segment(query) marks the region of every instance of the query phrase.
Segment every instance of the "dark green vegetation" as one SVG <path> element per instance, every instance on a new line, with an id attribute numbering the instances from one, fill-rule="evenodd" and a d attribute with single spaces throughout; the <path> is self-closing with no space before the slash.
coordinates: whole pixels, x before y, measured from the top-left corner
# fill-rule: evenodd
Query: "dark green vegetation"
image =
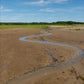
<path id="1" fill-rule="evenodd" d="M 22 23 L 18 22 L 14 23 L 10 22 L 6 23 L 4 22 L 0 22 L 0 29 L 4 29 L 17 28 L 48 28 L 50 26 L 84 26 L 84 22 L 80 22 L 66 21 L 67 22 L 63 21 L 59 21 L 57 22 L 48 23 L 46 22 L 41 22 L 37 23 L 39 22 L 26 23 Z"/>
<path id="2" fill-rule="evenodd" d="M 38 22 L 26 23 L 17 22 L 15 23 L 10 22 L 6 23 L 4 22 L 0 22 L 0 25 L 69 25 L 82 24 L 84 25 L 84 22 L 80 22 L 68 21 L 57 21 L 59 22 L 54 22 L 50 23 L 46 22 Z"/>

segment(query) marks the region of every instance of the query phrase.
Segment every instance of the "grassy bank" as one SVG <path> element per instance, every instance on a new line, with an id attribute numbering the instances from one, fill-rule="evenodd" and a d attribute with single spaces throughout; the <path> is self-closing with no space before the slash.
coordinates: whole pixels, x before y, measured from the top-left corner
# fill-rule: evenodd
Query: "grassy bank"
<path id="1" fill-rule="evenodd" d="M 71 27 L 78 26 L 84 26 L 84 25 L 50 25 L 52 24 L 48 25 L 44 25 L 40 24 L 42 25 L 38 24 L 40 25 L 0 25 L 0 29 L 6 29 L 19 28 L 38 28 L 45 29 L 50 27 L 51 26 L 68 26 L 66 27 L 71 26 Z"/>
<path id="2" fill-rule="evenodd" d="M 40 28 L 45 29 L 49 27 L 48 25 L 0 25 L 0 29 L 6 29 L 19 28 Z"/>

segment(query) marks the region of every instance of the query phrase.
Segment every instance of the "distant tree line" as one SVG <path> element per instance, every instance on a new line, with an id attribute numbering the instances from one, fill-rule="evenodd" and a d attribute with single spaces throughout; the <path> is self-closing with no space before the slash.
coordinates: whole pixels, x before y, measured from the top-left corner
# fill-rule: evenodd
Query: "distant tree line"
<path id="1" fill-rule="evenodd" d="M 53 24 L 64 25 L 69 25 L 80 24 L 84 24 L 84 22 L 80 22 L 68 21 L 60 21 L 56 22 L 53 22 Z"/>
<path id="2" fill-rule="evenodd" d="M 49 23 L 45 22 L 33 22 L 29 23 L 17 22 L 16 23 L 10 22 L 0 22 L 0 25 L 71 25 L 80 24 L 84 24 L 84 22 L 80 22 L 68 21 L 60 21 L 56 22 Z"/>

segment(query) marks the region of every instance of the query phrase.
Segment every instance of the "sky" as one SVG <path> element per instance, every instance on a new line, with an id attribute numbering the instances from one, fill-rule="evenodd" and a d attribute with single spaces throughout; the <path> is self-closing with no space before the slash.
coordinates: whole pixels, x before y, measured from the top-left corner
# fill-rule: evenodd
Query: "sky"
<path id="1" fill-rule="evenodd" d="M 49 22 L 64 21 L 73 21 L 84 22 L 84 0 L 0 0 L 0 22 Z"/>

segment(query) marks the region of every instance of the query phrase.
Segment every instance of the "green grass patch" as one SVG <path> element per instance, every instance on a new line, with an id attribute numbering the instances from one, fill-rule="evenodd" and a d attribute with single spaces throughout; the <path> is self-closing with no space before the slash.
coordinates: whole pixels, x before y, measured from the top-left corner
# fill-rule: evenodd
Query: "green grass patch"
<path id="1" fill-rule="evenodd" d="M 66 27 L 69 27 L 70 26 L 70 27 L 74 27 L 74 26 L 81 26 L 81 25 L 52 25 L 51 23 L 50 25 L 43 25 L 43 24 L 34 24 L 34 25 L 0 25 L 0 29 L 3 29 L 4 30 L 4 29 L 12 29 L 12 28 L 41 28 L 41 29 L 46 29 L 46 28 L 49 28 L 50 26 L 66 26 Z M 80 29 L 76 29 L 78 32 Z M 82 25 L 82 26 L 84 26 Z"/>
<path id="2" fill-rule="evenodd" d="M 80 31 L 80 29 L 75 29 L 76 31 Z"/>
<path id="3" fill-rule="evenodd" d="M 49 27 L 48 25 L 0 25 L 0 29 L 6 29 L 19 28 L 38 28 L 45 29 Z"/>

